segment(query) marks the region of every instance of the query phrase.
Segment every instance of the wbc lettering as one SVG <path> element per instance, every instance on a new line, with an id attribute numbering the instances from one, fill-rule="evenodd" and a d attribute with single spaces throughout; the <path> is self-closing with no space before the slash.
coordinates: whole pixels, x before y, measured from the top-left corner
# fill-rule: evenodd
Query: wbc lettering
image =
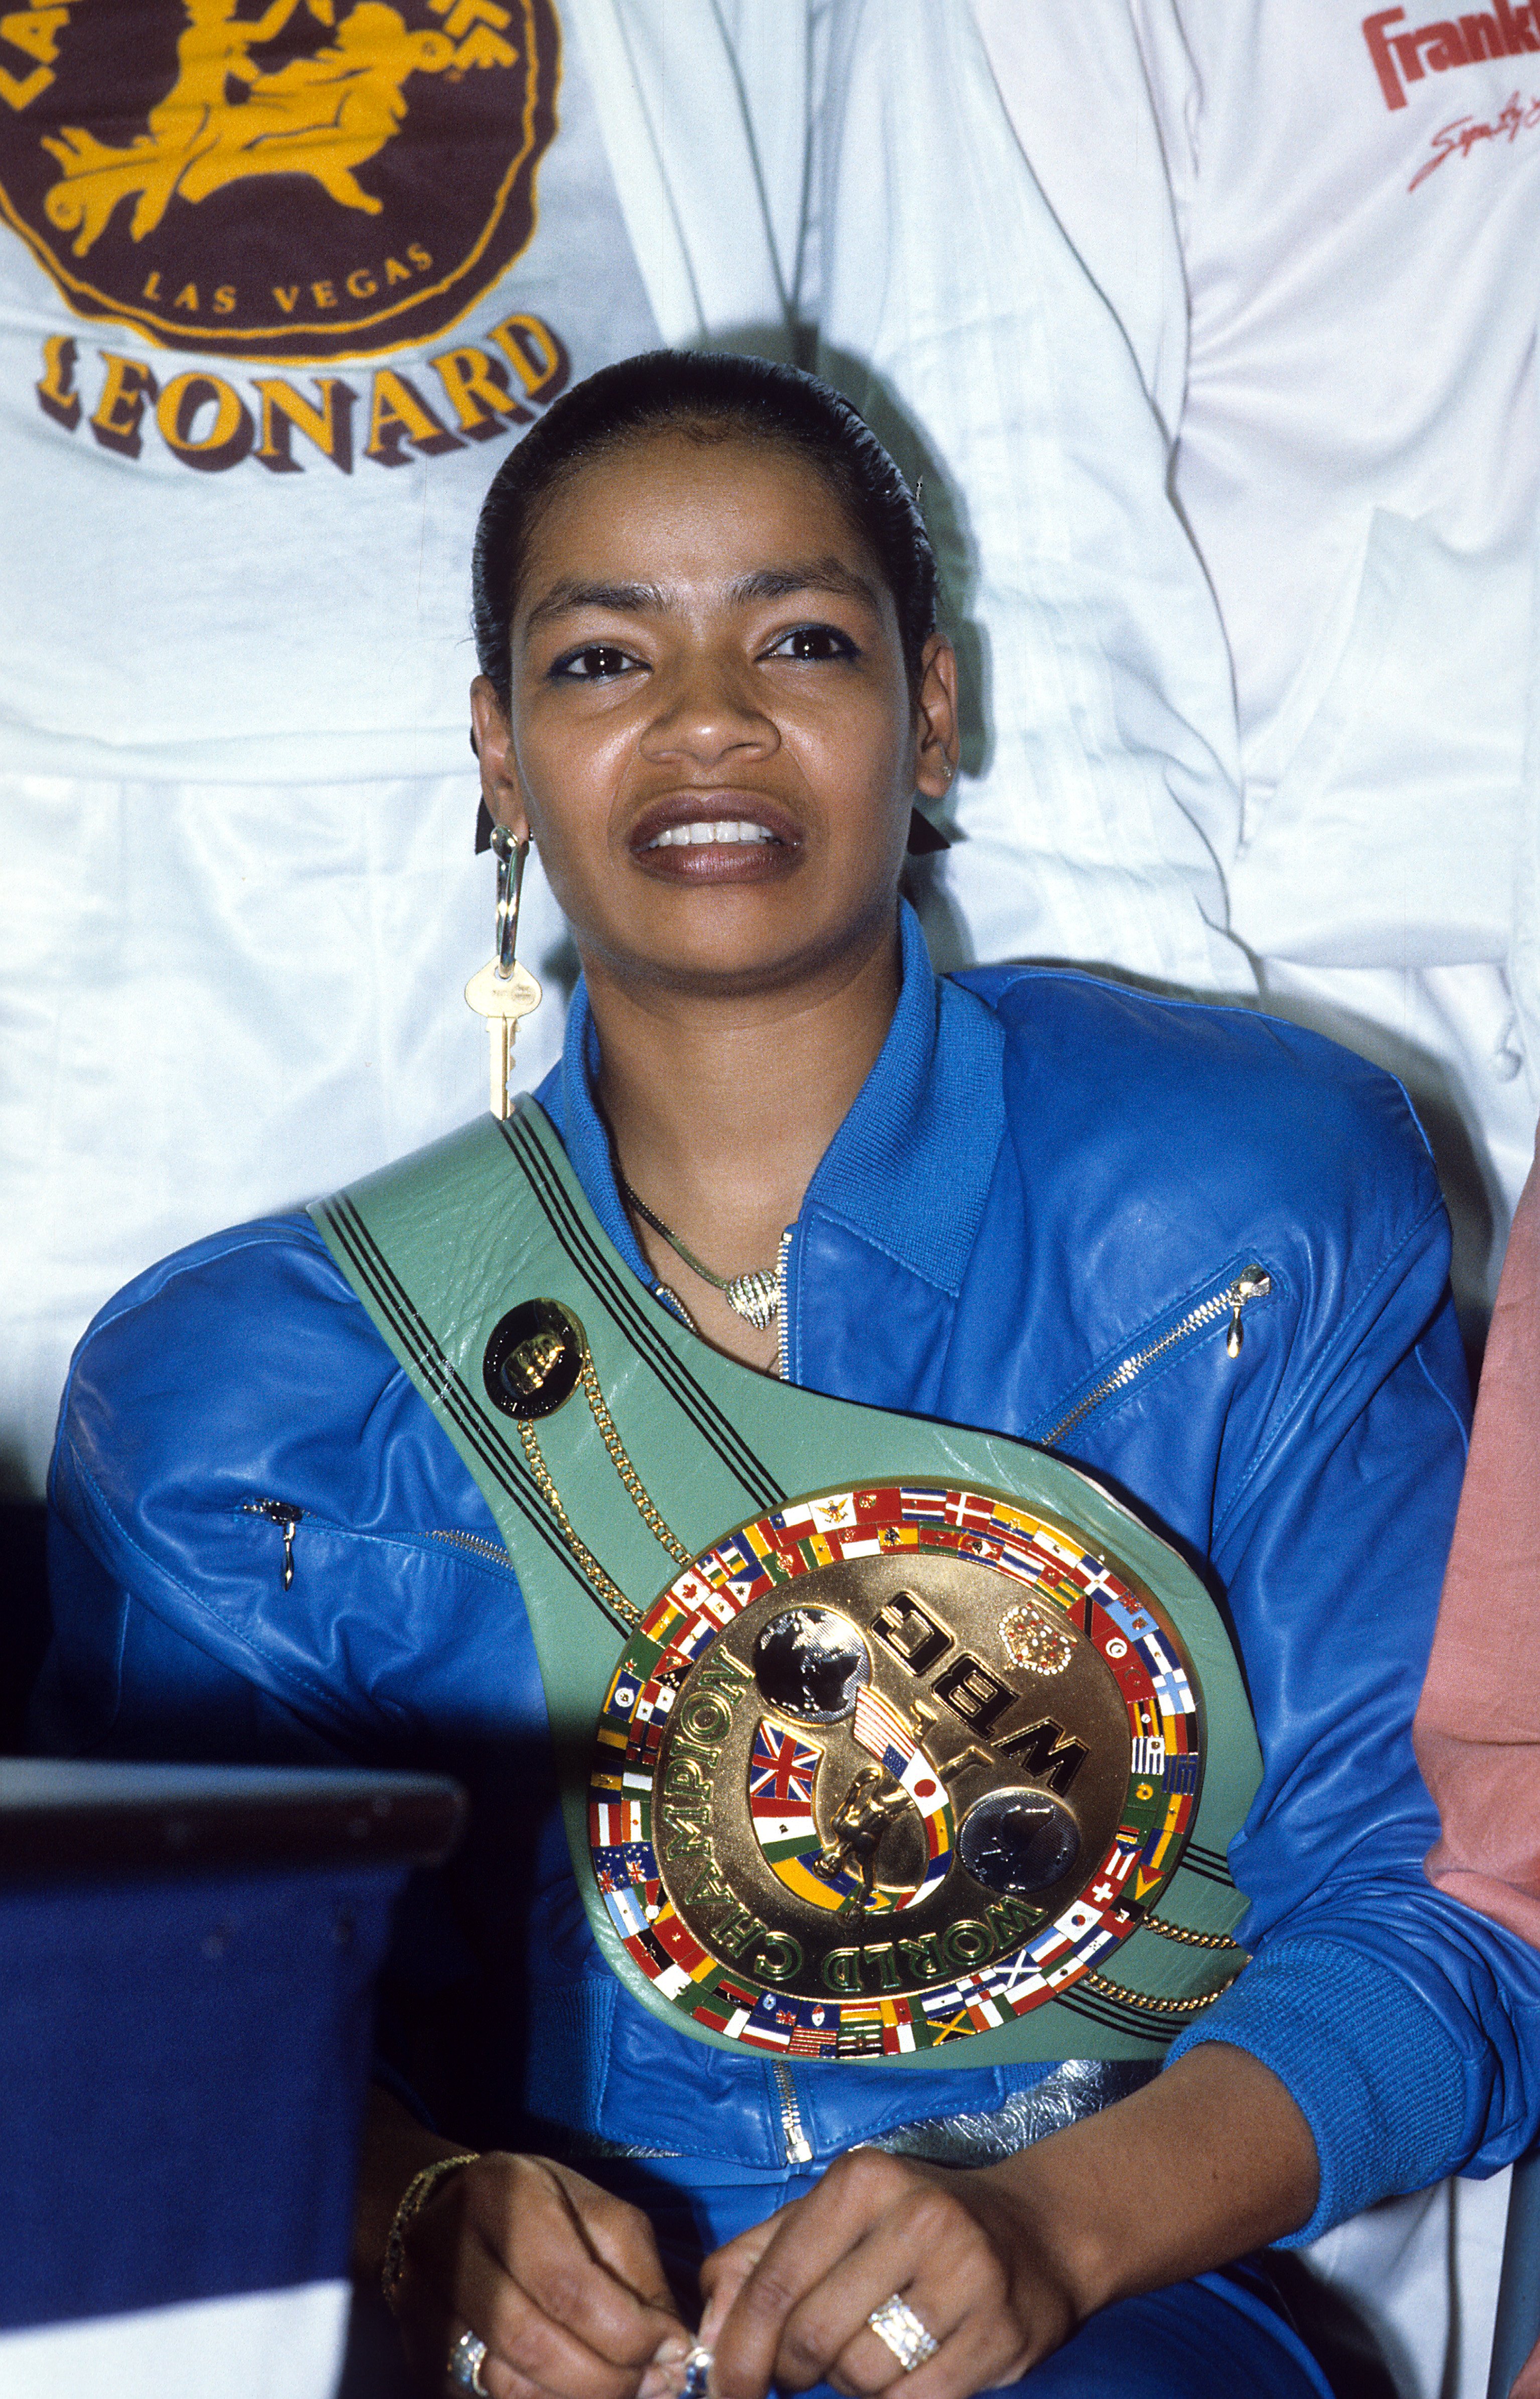
<path id="1" fill-rule="evenodd" d="M 982 1660 L 962 1648 L 931 1682 L 931 1692 L 1021 1773 L 1045 1782 L 1060 1795 L 1069 1790 L 1087 1757 L 1087 1749 L 1051 1717 L 1043 1716 L 1000 1740 L 993 1737 L 995 1725 L 1014 1705 L 1026 1705 L 1020 1693 L 999 1678 Z M 922 1677 L 955 1647 L 952 1633 L 910 1592 L 897 1593 L 872 1620 L 872 1630 L 916 1677 Z"/>

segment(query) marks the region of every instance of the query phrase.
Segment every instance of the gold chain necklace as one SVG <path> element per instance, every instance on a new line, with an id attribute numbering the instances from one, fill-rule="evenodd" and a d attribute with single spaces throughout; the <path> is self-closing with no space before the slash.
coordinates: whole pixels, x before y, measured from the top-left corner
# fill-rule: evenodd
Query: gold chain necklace
<path id="1" fill-rule="evenodd" d="M 623 1175 L 619 1175 L 620 1186 L 628 1204 L 675 1252 L 700 1279 L 721 1293 L 733 1311 L 757 1330 L 765 1331 L 774 1323 L 781 1305 L 779 1268 L 755 1268 L 733 1277 L 720 1276 L 699 1260 L 669 1227 L 639 1196 Z"/>

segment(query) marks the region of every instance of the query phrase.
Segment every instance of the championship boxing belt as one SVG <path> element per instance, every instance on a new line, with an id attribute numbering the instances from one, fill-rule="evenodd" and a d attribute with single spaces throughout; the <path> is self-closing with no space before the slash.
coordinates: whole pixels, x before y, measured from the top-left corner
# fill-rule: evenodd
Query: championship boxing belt
<path id="1" fill-rule="evenodd" d="M 1080 1471 L 1016 1440 L 828 1398 L 762 1376 L 715 1351 L 644 1291 L 600 1227 L 545 1113 L 527 1098 L 506 1124 L 484 1118 L 312 1210 L 338 1264 L 474 1475 L 512 1556 L 538 1652 L 576 1879 L 604 1959 L 642 2005 L 693 2039 L 778 2055 L 948 2065 L 965 2037 L 968 2063 L 1155 2058 L 1245 1963 L 1227 1933 L 1244 1910 L 1225 1860 L 1260 1780 L 1261 1755 L 1233 1647 L 1214 1601 L 1173 1550 Z"/>

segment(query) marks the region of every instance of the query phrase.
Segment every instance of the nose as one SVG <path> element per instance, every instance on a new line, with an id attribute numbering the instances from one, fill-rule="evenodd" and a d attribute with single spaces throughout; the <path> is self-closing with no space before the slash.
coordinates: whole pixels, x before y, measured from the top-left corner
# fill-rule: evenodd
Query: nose
<path id="1" fill-rule="evenodd" d="M 655 709 L 642 744 L 643 754 L 660 764 L 673 757 L 708 770 L 728 758 L 761 758 L 778 748 L 779 735 L 773 719 L 767 715 L 744 667 L 736 660 L 703 652 L 691 654 L 653 684 Z"/>

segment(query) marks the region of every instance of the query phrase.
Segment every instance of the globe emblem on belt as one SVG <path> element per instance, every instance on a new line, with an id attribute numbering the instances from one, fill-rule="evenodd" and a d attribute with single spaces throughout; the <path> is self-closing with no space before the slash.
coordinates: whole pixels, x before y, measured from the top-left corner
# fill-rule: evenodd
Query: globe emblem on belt
<path id="1" fill-rule="evenodd" d="M 728 2038 L 811 2056 L 898 2054 L 977 2032 L 1052 1999 L 1128 1938 L 1176 1866 L 1198 1799 L 1203 1751 L 1202 1695 L 1178 1636 L 1153 1596 L 1073 1533 L 993 1496 L 886 1487 L 821 1495 L 728 1534 L 669 1588 L 624 1654 L 599 1725 L 588 1806 L 594 1870 L 614 1927 L 663 1998 Z"/>

